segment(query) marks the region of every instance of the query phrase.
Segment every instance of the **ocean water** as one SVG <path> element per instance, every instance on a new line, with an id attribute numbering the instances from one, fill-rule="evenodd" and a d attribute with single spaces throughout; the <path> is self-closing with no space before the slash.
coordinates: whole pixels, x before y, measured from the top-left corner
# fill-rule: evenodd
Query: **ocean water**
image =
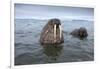
<path id="1" fill-rule="evenodd" d="M 89 61 L 93 61 L 94 59 L 94 23 L 93 21 L 79 20 L 67 20 L 61 21 L 62 26 L 64 33 L 63 31 L 64 39 L 64 43 L 57 45 L 53 46 L 49 45 L 48 46 L 44 46 L 39 43 L 39 40 L 42 28 L 43 28 L 48 21 L 47 20 L 43 20 L 27 19 L 15 19 L 15 33 L 14 31 L 15 37 L 14 36 L 15 44 L 15 58 L 14 56 L 15 60 L 15 65 L 21 65 L 38 64 L 54 63 L 69 62 L 74 62 Z M 88 37 L 85 39 L 81 40 L 70 35 L 69 33 L 73 31 L 74 29 L 79 28 L 81 27 L 85 27 L 86 28 L 88 33 Z"/>

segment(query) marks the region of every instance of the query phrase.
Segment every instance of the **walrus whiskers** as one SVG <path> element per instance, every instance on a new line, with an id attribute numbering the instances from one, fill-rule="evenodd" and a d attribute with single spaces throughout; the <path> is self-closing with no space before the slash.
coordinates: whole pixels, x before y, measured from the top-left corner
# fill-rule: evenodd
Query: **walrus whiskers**
<path id="1" fill-rule="evenodd" d="M 54 40 L 56 40 L 56 23 L 54 26 Z"/>
<path id="2" fill-rule="evenodd" d="M 62 34 L 62 29 L 60 24 L 59 26 L 60 34 L 60 39 Z"/>

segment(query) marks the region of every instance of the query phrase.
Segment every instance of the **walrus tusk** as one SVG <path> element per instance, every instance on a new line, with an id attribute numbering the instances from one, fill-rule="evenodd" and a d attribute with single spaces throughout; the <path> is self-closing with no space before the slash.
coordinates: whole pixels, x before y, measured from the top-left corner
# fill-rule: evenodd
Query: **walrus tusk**
<path id="1" fill-rule="evenodd" d="M 54 26 L 54 39 L 56 39 L 56 23 Z"/>
<path id="2" fill-rule="evenodd" d="M 62 35 L 62 30 L 61 25 L 59 25 L 60 33 L 60 39 Z"/>

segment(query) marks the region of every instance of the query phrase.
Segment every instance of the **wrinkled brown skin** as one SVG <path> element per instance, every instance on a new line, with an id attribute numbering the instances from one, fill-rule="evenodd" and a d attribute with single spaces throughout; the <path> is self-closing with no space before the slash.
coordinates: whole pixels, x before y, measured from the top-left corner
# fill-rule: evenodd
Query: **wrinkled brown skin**
<path id="1" fill-rule="evenodd" d="M 76 29 L 70 33 L 72 35 L 81 39 L 86 38 L 88 35 L 87 30 L 85 28 L 81 27 L 78 29 Z"/>
<path id="2" fill-rule="evenodd" d="M 61 25 L 61 23 L 59 19 L 52 19 L 50 20 L 49 20 L 47 24 L 46 24 L 42 30 L 40 37 L 40 43 L 43 44 L 60 44 L 64 42 L 63 34 L 61 34 L 61 38 L 60 39 L 60 34 L 59 25 Z M 54 27 L 55 23 L 57 25 L 56 30 L 56 40 L 54 37 Z"/>

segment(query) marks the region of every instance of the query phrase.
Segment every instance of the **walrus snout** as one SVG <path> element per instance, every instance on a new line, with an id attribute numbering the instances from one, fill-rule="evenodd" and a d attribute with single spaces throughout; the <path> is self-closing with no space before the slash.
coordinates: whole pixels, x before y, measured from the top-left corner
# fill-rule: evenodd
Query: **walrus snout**
<path id="1" fill-rule="evenodd" d="M 61 25 L 61 21 L 60 20 L 55 18 L 56 19 L 50 19 L 46 25 L 44 27 L 41 33 L 40 39 L 40 43 L 43 44 L 56 44 L 63 43 L 64 42 L 62 30 Z"/>
<path id="2" fill-rule="evenodd" d="M 49 19 L 49 23 L 54 24 L 58 26 L 61 25 L 61 21 L 59 19 L 55 18 L 50 20 Z"/>

